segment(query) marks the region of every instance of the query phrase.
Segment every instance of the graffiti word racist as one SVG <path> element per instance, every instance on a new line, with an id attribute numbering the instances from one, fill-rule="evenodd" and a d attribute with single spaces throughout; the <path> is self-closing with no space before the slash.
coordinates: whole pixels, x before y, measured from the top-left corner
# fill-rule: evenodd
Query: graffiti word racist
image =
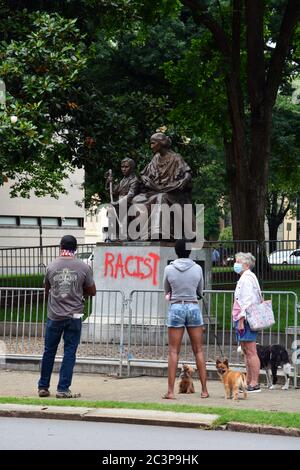
<path id="1" fill-rule="evenodd" d="M 151 279 L 153 286 L 157 285 L 158 281 L 157 277 L 160 258 L 157 254 L 149 252 L 147 256 L 122 256 L 122 254 L 114 254 L 110 252 L 106 252 L 104 262 L 104 276 L 107 277 L 119 278 L 132 277 L 138 278 L 142 280 Z"/>

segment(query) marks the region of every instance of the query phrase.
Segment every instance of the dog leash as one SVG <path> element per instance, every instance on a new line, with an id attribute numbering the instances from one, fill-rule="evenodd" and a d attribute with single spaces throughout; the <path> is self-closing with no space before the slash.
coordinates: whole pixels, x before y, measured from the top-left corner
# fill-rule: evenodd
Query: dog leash
<path id="1" fill-rule="evenodd" d="M 206 312 L 207 318 L 208 316 L 209 324 L 212 325 L 213 325 L 211 318 L 208 312 L 208 309 L 205 302 L 204 297 L 205 296 L 199 296 L 202 301 L 202 303 Z M 213 334 L 216 340 L 217 345 L 221 353 L 221 356 L 224 357 L 225 357 L 222 349 L 218 341 L 217 335 L 216 335 L 214 331 L 213 330 Z"/>

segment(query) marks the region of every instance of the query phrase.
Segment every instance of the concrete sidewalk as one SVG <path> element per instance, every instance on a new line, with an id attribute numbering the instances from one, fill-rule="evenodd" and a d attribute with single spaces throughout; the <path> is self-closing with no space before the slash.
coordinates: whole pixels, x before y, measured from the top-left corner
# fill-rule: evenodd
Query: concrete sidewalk
<path id="1" fill-rule="evenodd" d="M 167 387 L 167 379 L 159 377 L 147 377 L 125 378 L 121 379 L 114 377 L 97 374 L 74 373 L 71 390 L 82 394 L 80 400 L 94 400 L 159 403 L 170 403 L 196 405 L 211 407 L 228 407 L 234 409 L 249 409 L 294 412 L 300 412 L 300 390 L 291 388 L 287 392 L 279 389 L 269 391 L 263 383 L 261 393 L 249 394 L 246 400 L 241 398 L 238 402 L 224 399 L 224 388 L 220 381 L 210 380 L 207 387 L 211 396 L 207 399 L 200 399 L 200 385 L 198 380 L 194 381 L 196 393 L 189 395 L 176 395 L 177 400 L 166 400 L 161 398 Z M 7 370 L 0 370 L 0 396 L 23 397 L 37 397 L 37 383 L 40 376 L 37 372 Z M 55 392 L 58 379 L 58 375 L 53 373 L 50 391 L 53 398 L 55 398 Z"/>

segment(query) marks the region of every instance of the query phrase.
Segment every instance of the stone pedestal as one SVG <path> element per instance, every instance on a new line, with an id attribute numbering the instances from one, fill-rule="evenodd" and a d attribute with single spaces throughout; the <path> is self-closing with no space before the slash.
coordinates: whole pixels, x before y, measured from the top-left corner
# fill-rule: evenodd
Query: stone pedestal
<path id="1" fill-rule="evenodd" d="M 141 331 L 137 336 L 136 341 L 140 341 L 140 336 L 145 334 L 147 326 L 150 334 L 154 326 L 164 328 L 168 304 L 163 293 L 159 292 L 163 289 L 163 281 L 164 269 L 169 263 L 177 258 L 174 249 L 174 243 L 162 242 L 142 242 L 127 242 L 97 243 L 94 254 L 94 279 L 96 284 L 97 294 L 93 300 L 92 313 L 83 325 L 82 336 L 82 341 L 103 341 L 107 343 L 115 343 L 122 335 L 124 342 L 131 333 L 127 330 L 134 326 L 136 332 Z M 211 249 L 204 247 L 193 251 L 189 257 L 202 266 L 206 290 L 211 288 Z"/>

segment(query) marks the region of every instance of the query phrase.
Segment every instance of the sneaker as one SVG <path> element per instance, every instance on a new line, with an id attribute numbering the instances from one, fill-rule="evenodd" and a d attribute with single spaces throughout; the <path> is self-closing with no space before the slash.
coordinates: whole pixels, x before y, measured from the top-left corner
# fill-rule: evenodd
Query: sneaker
<path id="1" fill-rule="evenodd" d="M 48 389 L 39 389 L 38 392 L 39 397 L 49 397 L 50 395 L 50 393 Z"/>
<path id="2" fill-rule="evenodd" d="M 79 393 L 72 393 L 71 390 L 66 390 L 68 391 L 57 391 L 56 396 L 56 398 L 62 399 L 65 398 L 77 398 L 81 397 L 81 394 Z"/>
<path id="3" fill-rule="evenodd" d="M 257 393 L 261 392 L 261 389 L 259 385 L 253 386 L 249 385 L 247 388 L 247 392 L 250 393 Z"/>

